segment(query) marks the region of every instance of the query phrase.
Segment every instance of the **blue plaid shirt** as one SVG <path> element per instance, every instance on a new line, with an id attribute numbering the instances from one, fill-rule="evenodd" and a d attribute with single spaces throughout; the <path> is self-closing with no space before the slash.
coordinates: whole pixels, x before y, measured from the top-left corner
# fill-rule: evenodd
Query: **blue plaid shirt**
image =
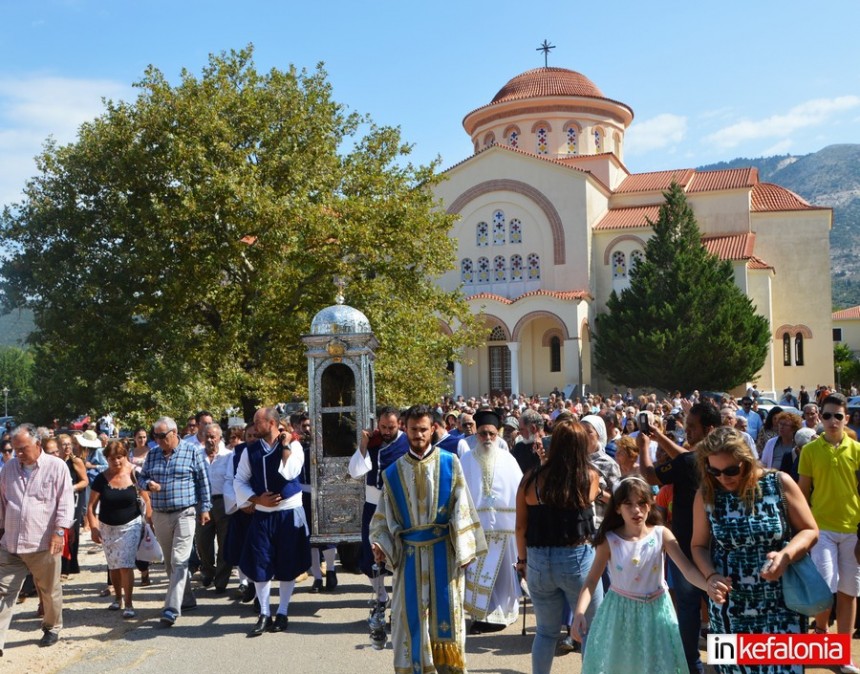
<path id="1" fill-rule="evenodd" d="M 176 447 L 169 459 L 165 458 L 163 451 L 160 447 L 151 450 L 146 457 L 139 479 L 143 489 L 147 489 L 151 480 L 161 485 L 161 491 L 150 493 L 153 510 L 163 512 L 179 511 L 189 507 L 196 507 L 198 513 L 211 511 L 211 492 L 208 474 L 202 453 L 195 448 L 183 442 Z"/>

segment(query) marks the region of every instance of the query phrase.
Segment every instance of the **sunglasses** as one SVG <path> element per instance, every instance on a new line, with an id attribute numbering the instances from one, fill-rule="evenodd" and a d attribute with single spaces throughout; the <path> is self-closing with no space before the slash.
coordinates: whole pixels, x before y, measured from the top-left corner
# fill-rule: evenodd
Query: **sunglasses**
<path id="1" fill-rule="evenodd" d="M 824 420 L 829 420 L 833 418 L 838 421 L 842 421 L 846 416 L 842 413 L 834 413 L 826 412 L 821 414 L 821 418 Z"/>
<path id="2" fill-rule="evenodd" d="M 705 468 L 707 473 L 715 477 L 725 476 L 728 477 L 734 477 L 739 475 L 742 469 L 740 464 L 722 469 L 718 469 L 713 467 L 708 463 Z"/>
<path id="3" fill-rule="evenodd" d="M 171 430 L 168 431 L 163 433 L 153 433 L 153 437 L 157 440 L 162 440 L 166 438 L 169 434 L 173 432 L 172 428 Z"/>

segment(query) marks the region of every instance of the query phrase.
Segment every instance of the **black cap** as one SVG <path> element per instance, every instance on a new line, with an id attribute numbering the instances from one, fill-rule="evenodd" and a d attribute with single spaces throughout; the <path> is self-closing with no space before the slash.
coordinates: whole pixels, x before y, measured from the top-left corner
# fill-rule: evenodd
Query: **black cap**
<path id="1" fill-rule="evenodd" d="M 501 422 L 499 417 L 495 412 L 488 410 L 480 410 L 474 414 L 473 418 L 477 428 L 486 425 L 492 425 L 498 430 L 501 426 Z"/>

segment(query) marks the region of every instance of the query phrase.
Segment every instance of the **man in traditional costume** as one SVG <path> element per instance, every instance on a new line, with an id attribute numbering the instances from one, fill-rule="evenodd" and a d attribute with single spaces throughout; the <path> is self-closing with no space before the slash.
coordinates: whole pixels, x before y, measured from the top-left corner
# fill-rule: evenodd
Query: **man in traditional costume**
<path id="1" fill-rule="evenodd" d="M 478 411 L 475 416 L 479 441 L 475 448 L 462 457 L 462 466 L 465 479 L 482 525 L 488 546 L 487 554 L 476 559 L 467 569 L 465 607 L 473 619 L 471 633 L 495 630 L 489 625 L 506 626 L 516 621 L 519 610 L 520 585 L 514 567 L 517 557 L 515 537 L 516 493 L 523 475 L 515 457 L 499 447 L 500 418 L 493 411 Z"/>
<path id="2" fill-rule="evenodd" d="M 383 472 L 384 488 L 370 527 L 370 538 L 376 563 L 385 561 L 394 569 L 394 585 L 392 609 L 392 639 L 394 650 L 394 671 L 399 674 L 412 674 L 433 671 L 442 674 L 465 674 L 465 617 L 463 607 L 466 566 L 487 550 L 486 541 L 466 484 L 459 459 L 452 453 L 438 450 L 432 443 L 433 411 L 426 405 L 415 405 L 404 414 L 410 451 Z"/>
<path id="3" fill-rule="evenodd" d="M 280 419 L 276 408 L 259 408 L 254 419 L 258 439 L 249 445 L 241 456 L 234 480 L 236 503 L 249 503 L 255 505 L 239 567 L 254 584 L 261 614 L 248 636 L 257 636 L 267 631 L 282 632 L 288 629 L 288 607 L 297 577 L 310 567 L 311 561 L 308 527 L 302 503 L 302 495 L 299 477 L 304 461 L 304 453 L 300 444 L 292 439 L 292 435 L 279 432 Z M 273 579 L 280 581 L 278 610 L 274 620 L 270 616 L 271 579 Z"/>

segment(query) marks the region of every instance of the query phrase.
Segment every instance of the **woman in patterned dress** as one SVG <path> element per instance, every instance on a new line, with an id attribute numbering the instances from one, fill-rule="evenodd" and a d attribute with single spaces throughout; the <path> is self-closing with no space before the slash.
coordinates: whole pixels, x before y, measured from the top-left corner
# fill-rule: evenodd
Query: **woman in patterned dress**
<path id="1" fill-rule="evenodd" d="M 798 486 L 787 474 L 763 468 L 756 460 L 740 434 L 732 428 L 719 427 L 696 446 L 701 481 L 694 505 L 694 529 L 691 546 L 692 558 L 707 580 L 711 629 L 712 633 L 806 633 L 806 618 L 785 607 L 780 578 L 790 563 L 798 559 L 817 542 L 818 530 L 810 510 Z M 802 666 L 717 666 L 716 670 L 724 674 L 736 672 L 781 673 L 801 674 Z M 788 505 L 787 523 L 781 499 L 783 492 Z"/>

